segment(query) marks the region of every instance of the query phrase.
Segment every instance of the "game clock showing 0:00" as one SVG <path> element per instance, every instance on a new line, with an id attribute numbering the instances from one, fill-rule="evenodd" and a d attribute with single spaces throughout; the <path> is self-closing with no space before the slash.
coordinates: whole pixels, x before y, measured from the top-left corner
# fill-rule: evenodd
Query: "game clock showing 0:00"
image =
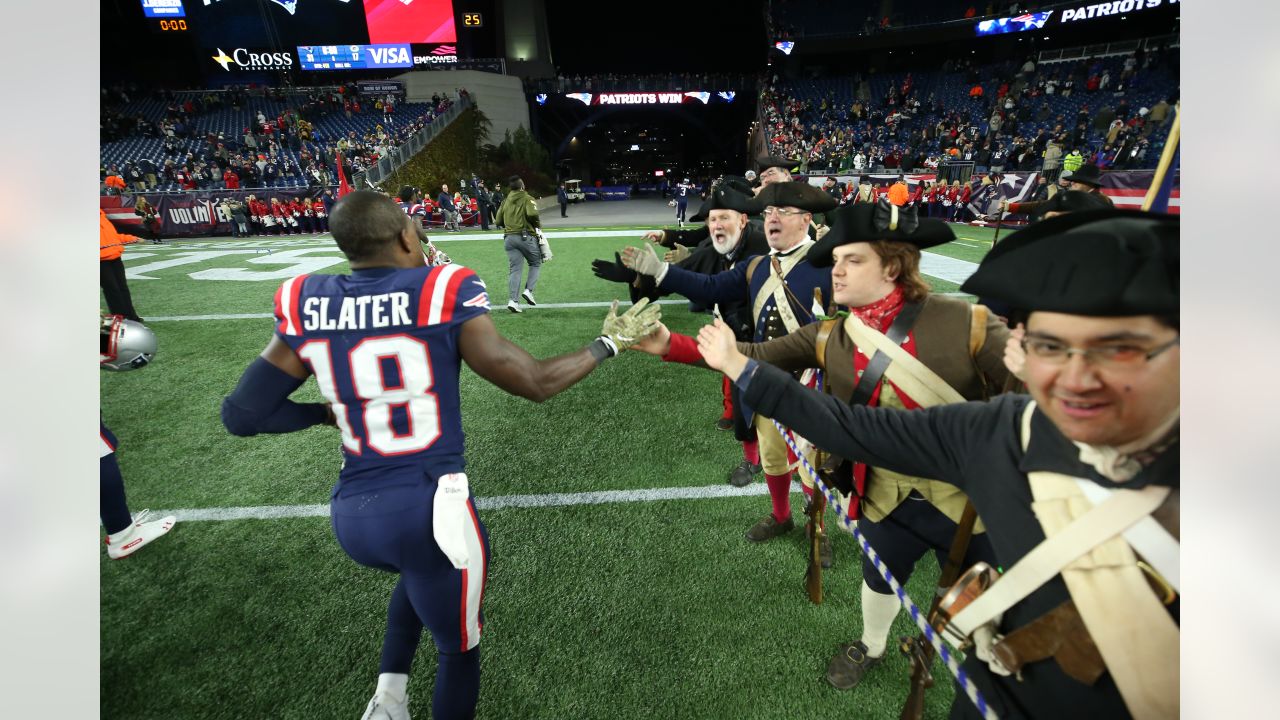
<path id="1" fill-rule="evenodd" d="M 186 19 L 160 19 L 156 21 L 156 28 L 161 32 L 184 32 L 188 30 L 188 24 Z"/>

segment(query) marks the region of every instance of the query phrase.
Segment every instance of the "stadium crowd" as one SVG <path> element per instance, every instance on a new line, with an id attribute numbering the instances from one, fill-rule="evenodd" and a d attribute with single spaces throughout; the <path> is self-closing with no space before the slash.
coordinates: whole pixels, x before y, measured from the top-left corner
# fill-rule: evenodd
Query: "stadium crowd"
<path id="1" fill-rule="evenodd" d="M 937 73 L 871 73 L 824 80 L 782 81 L 775 74 L 762 93 L 762 114 L 773 154 L 800 159 L 800 172 L 836 172 L 933 170 L 945 159 L 972 161 L 977 172 L 1012 170 L 1043 170 L 1052 176 L 1062 169 L 1064 158 L 1073 154 L 1100 168 L 1135 169 L 1154 167 L 1177 102 L 1177 53 L 1161 47 L 1149 52 L 1141 48 L 1131 55 L 1037 65 L 1034 59 L 979 66 L 965 59 L 950 61 Z"/>
<path id="2" fill-rule="evenodd" d="M 401 93 L 361 96 L 354 84 L 288 93 L 279 88 L 232 87 L 220 92 L 157 90 L 148 103 L 135 102 L 144 96 L 137 86 L 115 86 L 102 89 L 101 135 L 103 144 L 100 173 L 105 195 L 126 192 L 326 186 L 336 184 L 339 154 L 347 178 L 373 165 L 431 123 L 451 106 L 455 100 L 435 94 L 429 103 L 406 104 Z M 342 133 L 324 129 L 340 116 L 361 129 Z M 231 121 L 244 128 L 240 134 L 223 129 Z"/>

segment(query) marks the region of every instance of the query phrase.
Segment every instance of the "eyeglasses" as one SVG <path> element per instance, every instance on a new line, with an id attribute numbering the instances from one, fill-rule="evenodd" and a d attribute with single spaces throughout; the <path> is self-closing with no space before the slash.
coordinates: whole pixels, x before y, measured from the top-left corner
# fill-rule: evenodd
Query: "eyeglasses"
<path id="1" fill-rule="evenodd" d="M 776 215 L 785 217 L 789 217 L 803 214 L 807 211 L 797 209 L 768 206 L 763 211 L 763 216 Z"/>
<path id="2" fill-rule="evenodd" d="M 1065 364 L 1072 355 L 1079 354 L 1089 363 L 1096 366 L 1111 367 L 1135 366 L 1153 359 L 1171 348 L 1180 344 L 1180 336 L 1151 349 L 1123 343 L 1103 345 L 1091 348 L 1074 348 L 1056 340 L 1040 338 L 1027 338 L 1022 341 L 1022 346 L 1028 354 L 1052 364 Z"/>

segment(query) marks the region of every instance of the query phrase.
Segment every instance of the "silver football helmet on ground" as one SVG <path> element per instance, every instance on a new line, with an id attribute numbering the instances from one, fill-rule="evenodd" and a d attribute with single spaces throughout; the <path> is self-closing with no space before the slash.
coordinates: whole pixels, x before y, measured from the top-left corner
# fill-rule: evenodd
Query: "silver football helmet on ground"
<path id="1" fill-rule="evenodd" d="M 158 344 L 155 334 L 142 323 L 126 319 L 120 315 L 102 315 L 100 325 L 100 368 L 105 370 L 124 371 L 142 368 L 151 362 L 156 353 Z"/>

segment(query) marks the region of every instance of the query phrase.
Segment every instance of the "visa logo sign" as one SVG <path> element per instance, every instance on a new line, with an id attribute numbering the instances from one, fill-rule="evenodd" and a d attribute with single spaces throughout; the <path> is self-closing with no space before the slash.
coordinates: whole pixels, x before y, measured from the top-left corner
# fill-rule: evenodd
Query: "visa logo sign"
<path id="1" fill-rule="evenodd" d="M 372 68 L 411 68 L 414 64 L 410 46 L 406 44 L 399 45 L 371 45 L 365 46 L 365 54 L 367 58 L 366 66 Z"/>

